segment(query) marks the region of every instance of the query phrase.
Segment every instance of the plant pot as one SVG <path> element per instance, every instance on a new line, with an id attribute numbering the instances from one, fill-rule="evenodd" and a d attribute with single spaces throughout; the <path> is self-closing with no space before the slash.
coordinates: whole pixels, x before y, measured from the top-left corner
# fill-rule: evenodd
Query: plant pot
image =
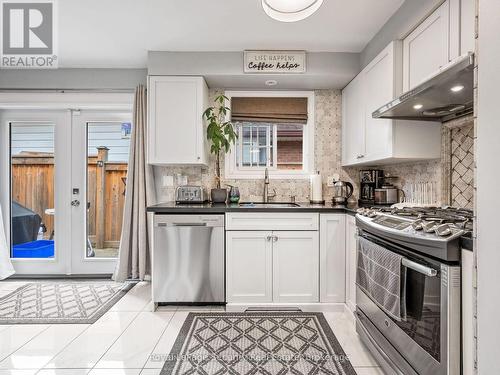
<path id="1" fill-rule="evenodd" d="M 211 189 L 211 199 L 212 203 L 225 203 L 227 199 L 227 190 L 225 189 Z"/>

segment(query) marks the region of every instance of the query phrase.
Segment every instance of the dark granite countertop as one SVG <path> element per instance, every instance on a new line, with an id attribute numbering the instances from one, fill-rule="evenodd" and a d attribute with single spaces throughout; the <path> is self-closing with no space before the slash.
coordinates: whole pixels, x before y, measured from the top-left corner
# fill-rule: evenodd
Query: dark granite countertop
<path id="1" fill-rule="evenodd" d="M 176 205 L 175 202 L 166 202 L 147 207 L 147 211 L 159 214 L 213 214 L 231 212 L 303 212 L 336 213 L 348 213 L 354 215 L 358 207 L 356 204 L 344 206 L 335 206 L 330 203 L 324 205 L 316 204 L 312 204 L 308 202 L 297 202 L 297 206 L 292 207 L 288 206 L 276 206 L 276 202 L 270 202 L 269 205 L 258 203 L 253 204 L 252 206 L 236 204 L 213 204 L 209 203 L 192 205 L 188 204 Z"/>
<path id="2" fill-rule="evenodd" d="M 276 207 L 276 202 L 270 202 L 270 205 L 259 203 L 255 203 L 252 207 L 238 204 L 213 204 L 209 203 L 201 204 L 186 204 L 178 205 L 174 202 L 166 202 L 150 206 L 147 209 L 148 212 L 152 212 L 158 214 L 222 214 L 228 212 L 297 212 L 330 213 L 346 213 L 352 215 L 356 215 L 356 210 L 360 207 L 356 204 L 350 204 L 346 206 L 336 206 L 329 203 L 324 205 L 316 204 L 312 204 L 308 202 L 297 202 L 298 206 L 293 207 L 285 206 Z M 471 236 L 462 236 L 460 245 L 464 249 L 473 251 L 473 240 Z"/>

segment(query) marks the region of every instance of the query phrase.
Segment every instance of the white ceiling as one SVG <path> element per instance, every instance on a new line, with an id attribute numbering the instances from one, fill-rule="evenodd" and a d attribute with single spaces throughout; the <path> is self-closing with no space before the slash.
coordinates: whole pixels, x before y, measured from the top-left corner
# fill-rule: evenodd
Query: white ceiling
<path id="1" fill-rule="evenodd" d="M 326 0 L 318 12 L 307 19 L 296 23 L 283 23 L 270 19 L 262 9 L 261 0 L 58 0 L 59 14 L 59 67 L 146 67 L 147 50 L 190 51 L 241 51 L 245 49 L 302 49 L 310 51 L 360 52 L 405 0 Z"/>

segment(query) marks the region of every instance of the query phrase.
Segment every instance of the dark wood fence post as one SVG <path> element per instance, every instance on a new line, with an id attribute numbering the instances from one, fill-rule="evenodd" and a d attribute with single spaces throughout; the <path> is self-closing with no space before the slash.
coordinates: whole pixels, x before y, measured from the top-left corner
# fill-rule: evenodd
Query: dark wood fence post
<path id="1" fill-rule="evenodd" d="M 105 236 L 105 203 L 106 181 L 106 164 L 108 160 L 108 148 L 104 146 L 97 147 L 98 151 L 96 174 L 96 187 L 97 191 L 96 198 L 96 248 L 100 249 L 104 248 Z"/>

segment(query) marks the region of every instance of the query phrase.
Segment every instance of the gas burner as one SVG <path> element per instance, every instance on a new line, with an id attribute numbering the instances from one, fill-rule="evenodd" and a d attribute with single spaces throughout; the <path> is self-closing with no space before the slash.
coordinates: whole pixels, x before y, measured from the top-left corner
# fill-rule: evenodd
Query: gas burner
<path id="1" fill-rule="evenodd" d="M 405 248 L 409 248 L 421 253 L 440 259 L 448 261 L 460 261 L 460 243 L 462 236 L 472 233 L 473 213 L 469 210 L 447 207 L 408 207 L 404 208 L 372 207 L 358 210 L 356 222 L 361 231 L 381 238 L 385 241 L 395 242 Z"/>
<path id="2" fill-rule="evenodd" d="M 373 207 L 369 208 L 360 208 L 357 212 L 361 215 L 374 220 L 378 223 L 383 223 L 388 226 L 388 221 L 376 219 L 380 215 L 396 217 L 400 217 L 405 223 L 411 222 L 406 226 L 411 226 L 415 234 L 428 235 L 434 235 L 438 237 L 448 237 L 455 233 L 459 232 L 463 233 L 472 232 L 473 228 L 473 213 L 471 210 L 449 207 L 408 207 L 402 208 L 380 207 Z M 393 228 L 398 228 L 396 223 Z"/>
<path id="3" fill-rule="evenodd" d="M 445 236 L 449 235 L 449 230 L 444 229 L 452 227 L 468 231 L 472 231 L 473 213 L 471 210 L 445 206 L 443 207 L 409 207 L 401 208 L 379 207 L 373 207 L 369 209 L 363 209 L 366 211 L 361 215 L 372 217 L 378 213 L 388 214 L 409 219 L 416 219 L 412 225 L 414 229 L 418 231 L 423 230 L 428 233 L 436 232 L 439 236 Z M 443 226 L 441 231 L 435 231 L 436 226 Z M 445 223 L 449 226 L 444 227 Z"/>

